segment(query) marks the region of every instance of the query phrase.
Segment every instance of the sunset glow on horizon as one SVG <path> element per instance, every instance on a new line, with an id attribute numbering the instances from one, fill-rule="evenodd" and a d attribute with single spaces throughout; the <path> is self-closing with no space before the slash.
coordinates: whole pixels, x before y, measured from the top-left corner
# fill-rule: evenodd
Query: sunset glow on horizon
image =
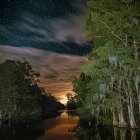
<path id="1" fill-rule="evenodd" d="M 0 45 L 0 50 L 1 48 L 0 55 L 0 62 L 2 62 L 7 59 L 11 59 L 24 61 L 23 60 L 23 58 L 26 58 L 33 67 L 33 69 L 41 74 L 40 81 L 40 86 L 41 86 L 47 90 L 45 91 L 50 93 L 54 96 L 61 102 L 65 104 L 66 104 L 67 99 L 65 95 L 69 92 L 72 93 L 72 88 L 73 90 L 72 84 L 72 80 L 76 77 L 81 73 L 82 67 L 83 65 L 88 63 L 88 61 L 86 57 L 73 55 L 59 54 L 57 53 L 40 50 L 34 48 L 22 47 L 22 48 L 6 46 Z"/>
<path id="2" fill-rule="evenodd" d="M 34 0 L 30 1 L 25 1 L 21 2 L 17 0 L 18 4 L 12 1 L 7 1 L 8 10 L 4 11 L 2 19 L 0 23 L 0 63 L 7 59 L 20 60 L 22 61 L 25 57 L 29 62 L 34 70 L 40 73 L 40 86 L 44 87 L 47 93 L 48 91 L 54 96 L 61 102 L 66 104 L 67 100 L 65 96 L 68 92 L 72 92 L 72 83 L 73 79 L 79 75 L 82 70 L 82 66 L 88 63 L 86 56 L 86 54 L 90 52 L 91 48 L 91 44 L 88 42 L 86 32 L 86 19 L 88 11 L 86 6 L 86 2 L 82 0 L 75 1 L 71 0 L 66 1 L 64 0 L 59 1 L 55 0 L 51 1 L 43 0 L 41 4 Z"/>

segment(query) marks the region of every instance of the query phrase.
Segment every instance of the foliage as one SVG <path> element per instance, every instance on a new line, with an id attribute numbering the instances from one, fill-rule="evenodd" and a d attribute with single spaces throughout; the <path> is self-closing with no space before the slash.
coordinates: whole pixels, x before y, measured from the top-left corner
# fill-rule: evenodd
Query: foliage
<path id="1" fill-rule="evenodd" d="M 66 96 L 68 101 L 67 102 L 67 109 L 70 110 L 75 110 L 77 108 L 78 104 L 77 99 L 76 101 L 75 95 L 71 93 L 67 93 Z"/>
<path id="2" fill-rule="evenodd" d="M 41 109 L 37 100 L 37 96 L 41 93 L 41 91 L 38 85 L 37 84 L 39 74 L 32 70 L 32 68 L 28 62 L 24 59 L 24 61 L 23 62 L 11 60 L 7 60 L 4 62 L 0 64 L 0 108 L 3 118 L 7 116 L 8 118 L 15 117 L 24 116 L 28 115 L 33 112 L 40 111 L 40 109 Z M 37 90 L 35 89 L 39 89 L 40 91 L 38 92 L 34 92 Z"/>
<path id="3" fill-rule="evenodd" d="M 29 118 L 41 113 L 47 113 L 50 111 L 56 111 L 65 107 L 51 95 L 46 93 L 46 92 L 43 88 L 38 85 L 39 79 L 38 79 L 40 74 L 34 71 L 29 63 L 25 58 L 23 61 L 24 62 L 12 60 L 7 60 L 4 62 L 0 64 L 0 116 L 1 116 L 3 120 L 12 119 Z"/>
<path id="4" fill-rule="evenodd" d="M 139 9 L 140 3 L 138 0 L 125 1 L 117 0 L 89 0 L 88 5 L 90 12 L 87 21 L 87 33 L 89 37 L 94 43 L 94 47 L 92 51 L 89 56 L 90 63 L 82 68 L 86 78 L 87 77 L 91 78 L 83 82 L 80 77 L 74 84 L 74 89 L 76 86 L 76 97 L 78 100 L 84 97 L 83 103 L 80 106 L 81 114 L 85 113 L 89 116 L 97 116 L 95 117 L 103 121 L 108 114 L 112 114 L 113 118 L 113 124 L 122 127 L 126 126 L 126 121 L 132 127 L 137 127 L 136 124 L 135 117 L 140 115 L 140 54 L 139 37 L 140 31 L 139 27 L 140 23 L 140 19 L 139 15 L 140 11 Z M 84 87 L 80 84 L 83 83 L 87 87 Z M 129 117 L 124 117 L 124 114 Z M 85 89 L 88 89 L 85 93 Z"/>

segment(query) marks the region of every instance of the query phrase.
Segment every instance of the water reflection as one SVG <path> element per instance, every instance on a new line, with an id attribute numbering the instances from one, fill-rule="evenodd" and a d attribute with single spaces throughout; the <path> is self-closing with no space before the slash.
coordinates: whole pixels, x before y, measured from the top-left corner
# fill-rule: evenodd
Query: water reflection
<path id="1" fill-rule="evenodd" d="M 40 127 L 43 127 L 45 131 L 43 136 L 38 139 L 41 140 L 62 140 L 60 139 L 67 140 L 76 140 L 76 138 L 73 132 L 73 128 L 77 125 L 78 121 L 79 120 L 77 116 L 69 116 L 67 112 L 65 111 L 63 111 L 61 115 L 55 118 L 50 119 L 40 122 L 41 123 L 37 125 Z"/>
<path id="2" fill-rule="evenodd" d="M 48 119 L 44 120 L 31 124 L 22 125 L 14 127 L 5 126 L 1 126 L 0 131 L 0 140 L 62 140 L 60 139 L 67 140 L 76 140 L 75 134 L 74 133 L 73 128 L 75 128 L 79 120 L 79 118 L 71 113 L 65 110 L 58 113 L 58 116 Z"/>
<path id="3" fill-rule="evenodd" d="M 40 121 L 30 124 L 22 125 L 14 127 L 4 126 L 0 126 L 0 140 L 140 140 L 140 129 L 128 129 L 120 128 L 109 126 L 95 125 L 94 123 L 88 124 L 87 121 L 79 120 L 78 116 L 76 115 L 74 111 L 68 111 L 64 111 L 58 112 L 57 116 L 56 116 L 52 118 Z"/>
<path id="4" fill-rule="evenodd" d="M 104 126 L 100 125 L 92 126 L 86 125 L 88 124 L 83 121 L 80 121 L 79 125 L 80 124 L 78 129 L 76 130 L 77 140 L 140 140 L 140 129 L 131 129 L 121 128 L 109 126 Z"/>

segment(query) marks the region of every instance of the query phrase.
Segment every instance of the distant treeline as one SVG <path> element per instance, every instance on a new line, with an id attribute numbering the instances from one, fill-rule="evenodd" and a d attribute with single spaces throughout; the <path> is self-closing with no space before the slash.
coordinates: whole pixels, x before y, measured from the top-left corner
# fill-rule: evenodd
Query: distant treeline
<path id="1" fill-rule="evenodd" d="M 18 120 L 26 118 L 30 118 L 41 115 L 50 115 L 50 111 L 52 113 L 65 108 L 65 106 L 58 101 L 55 97 L 51 96 L 51 94 L 47 93 L 46 92 L 43 88 L 38 85 L 39 81 L 38 77 L 39 78 L 40 74 L 36 72 L 32 69 L 32 67 L 26 59 L 24 59 L 23 62 L 19 61 L 11 60 L 7 60 L 4 62 L 0 64 L 0 120 L 4 121 L 11 120 Z"/>

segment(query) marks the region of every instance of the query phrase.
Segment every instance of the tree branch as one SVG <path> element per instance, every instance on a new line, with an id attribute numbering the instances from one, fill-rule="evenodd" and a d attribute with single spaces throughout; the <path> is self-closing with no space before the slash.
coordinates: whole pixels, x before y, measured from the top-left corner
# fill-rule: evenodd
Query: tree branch
<path id="1" fill-rule="evenodd" d="M 124 47 L 127 47 L 126 43 L 125 43 L 121 37 L 115 34 L 113 30 L 103 21 L 100 22 L 107 28 L 107 29 L 110 33 L 122 43 Z"/>

